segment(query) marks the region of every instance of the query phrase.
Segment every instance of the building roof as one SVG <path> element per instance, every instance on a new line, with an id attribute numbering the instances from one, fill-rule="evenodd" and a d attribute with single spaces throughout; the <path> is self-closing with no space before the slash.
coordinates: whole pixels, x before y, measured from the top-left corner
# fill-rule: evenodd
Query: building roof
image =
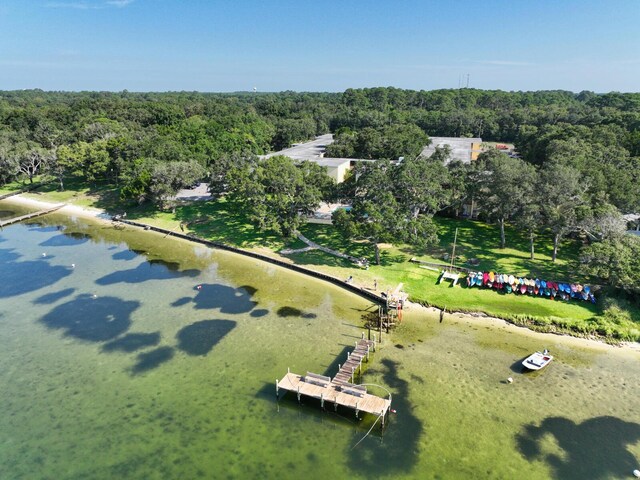
<path id="1" fill-rule="evenodd" d="M 295 160 L 302 161 L 306 160 L 315 162 L 323 166 L 330 167 L 337 167 L 347 162 L 371 162 L 377 160 L 365 159 L 341 158 L 330 158 L 324 157 L 327 146 L 334 142 L 333 134 L 325 134 L 317 137 L 312 141 L 296 144 L 289 148 L 267 154 L 260 157 L 264 159 L 279 155 L 286 156 Z M 421 154 L 423 156 L 429 156 L 435 152 L 436 147 L 441 147 L 445 145 L 449 145 L 451 149 L 451 160 L 456 159 L 468 164 L 471 160 L 472 152 L 476 152 L 480 151 L 473 148 L 473 144 L 481 144 L 482 138 L 437 137 L 430 137 L 432 142 L 429 146 L 424 147 Z"/>
<path id="2" fill-rule="evenodd" d="M 283 150 L 265 155 L 261 158 L 268 158 L 279 155 L 283 155 L 296 160 L 311 160 L 323 157 L 326 147 L 332 143 L 333 143 L 334 139 L 332 134 L 319 135 L 315 140 L 299 144 L 295 144 L 291 147 Z"/>
<path id="3" fill-rule="evenodd" d="M 296 144 L 289 148 L 277 152 L 273 152 L 259 157 L 264 159 L 280 155 L 286 156 L 294 160 L 302 161 L 306 160 L 315 162 L 322 166 L 329 167 L 337 167 L 347 162 L 356 162 L 360 161 L 367 162 L 375 161 L 376 160 L 365 159 L 343 158 L 333 158 L 323 157 L 327 146 L 334 142 L 333 134 L 327 134 L 316 137 L 313 141 Z"/>
<path id="4" fill-rule="evenodd" d="M 421 153 L 421 155 L 427 157 L 432 155 L 435 151 L 437 147 L 442 147 L 446 145 L 450 146 L 451 150 L 451 160 L 458 160 L 468 164 L 471 160 L 471 156 L 473 151 L 473 144 L 480 144 L 483 140 L 480 138 L 450 137 L 430 137 L 431 144 L 425 147 Z"/>

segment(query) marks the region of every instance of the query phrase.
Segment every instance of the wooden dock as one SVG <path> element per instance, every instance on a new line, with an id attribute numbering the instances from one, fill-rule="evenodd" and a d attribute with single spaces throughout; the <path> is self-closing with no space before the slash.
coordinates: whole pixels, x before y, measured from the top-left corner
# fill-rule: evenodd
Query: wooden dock
<path id="1" fill-rule="evenodd" d="M 326 401 L 333 404 L 335 410 L 340 406 L 355 409 L 356 418 L 361 411 L 378 416 L 381 421 L 381 427 L 384 428 L 385 420 L 391 405 L 391 395 L 386 399 L 367 393 L 366 386 L 353 384 L 356 373 L 362 371 L 362 363 L 366 358 L 368 362 L 370 353 L 375 351 L 376 342 L 363 339 L 356 342 L 355 349 L 348 354 L 345 364 L 339 366 L 339 370 L 333 379 L 329 377 L 308 372 L 304 376 L 289 372 L 280 381 L 276 380 L 276 394 L 283 390 L 296 393 L 299 403 L 302 396 L 310 397 L 319 400 L 323 409 Z"/>
<path id="2" fill-rule="evenodd" d="M 22 222 L 22 221 L 38 217 L 46 214 L 51 213 L 65 206 L 65 204 L 61 204 L 47 209 L 34 212 L 20 216 L 11 218 L 0 222 L 0 228 L 16 223 Z"/>

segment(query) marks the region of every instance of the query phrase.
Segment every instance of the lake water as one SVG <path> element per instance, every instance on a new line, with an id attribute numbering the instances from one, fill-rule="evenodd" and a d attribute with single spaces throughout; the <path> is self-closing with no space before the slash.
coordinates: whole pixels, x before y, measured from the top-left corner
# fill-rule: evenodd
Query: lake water
<path id="1" fill-rule="evenodd" d="M 333 375 L 362 331 L 363 317 L 373 305 L 334 286 L 259 261 L 135 229 L 116 230 L 111 226 L 53 214 L 32 225 L 16 225 L 0 230 L 0 479 L 380 478 L 610 479 L 628 477 L 640 464 L 640 353 L 538 334 L 497 323 L 446 316 L 444 323 L 424 313 L 406 310 L 402 326 L 391 336 L 384 336 L 382 347 L 373 357 L 361 380 L 391 389 L 395 411 L 382 437 L 377 427 L 360 443 L 375 419 L 356 420 L 353 411 L 322 412 L 318 403 L 288 395 L 276 402 L 275 383 L 288 370 Z M 517 363 L 530 352 L 547 347 L 557 358 L 542 372 L 522 375 Z M 17 210 L 11 203 L 2 202 L 3 217 Z"/>

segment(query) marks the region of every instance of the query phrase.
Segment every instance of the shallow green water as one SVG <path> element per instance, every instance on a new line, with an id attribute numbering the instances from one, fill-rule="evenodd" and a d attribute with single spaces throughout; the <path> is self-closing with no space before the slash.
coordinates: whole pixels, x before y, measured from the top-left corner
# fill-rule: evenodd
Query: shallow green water
<path id="1" fill-rule="evenodd" d="M 324 413 L 310 400 L 300 406 L 290 395 L 276 403 L 274 381 L 288 371 L 334 374 L 346 351 L 361 334 L 362 316 L 370 304 L 327 284 L 254 260 L 153 234 L 49 216 L 54 226 L 11 226 L 0 233 L 0 478 L 439 478 L 622 478 L 640 466 L 640 353 L 581 345 L 561 338 L 448 317 L 443 322 L 409 310 L 401 327 L 385 341 L 361 381 L 390 387 L 396 412 L 382 438 L 378 429 L 353 449 L 372 424 L 371 417 L 357 422 L 352 412 Z M 514 365 L 531 351 L 548 347 L 557 358 L 543 373 L 524 375 Z"/>

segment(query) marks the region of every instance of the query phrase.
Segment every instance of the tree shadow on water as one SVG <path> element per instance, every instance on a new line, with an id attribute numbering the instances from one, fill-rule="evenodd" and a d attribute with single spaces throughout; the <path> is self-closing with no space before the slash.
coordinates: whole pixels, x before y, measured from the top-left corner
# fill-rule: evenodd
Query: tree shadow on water
<path id="1" fill-rule="evenodd" d="M 199 275 L 201 271 L 194 269 L 180 271 L 174 269 L 176 265 L 169 265 L 165 262 L 156 261 L 154 262 L 145 262 L 131 269 L 116 271 L 106 275 L 96 280 L 96 284 L 101 285 L 109 285 L 117 283 L 140 283 L 152 280 L 165 280 L 174 279 L 181 276 L 194 277 Z"/>
<path id="2" fill-rule="evenodd" d="M 295 307 L 287 306 L 283 306 L 276 311 L 277 315 L 282 318 L 293 317 L 298 317 L 308 319 L 313 319 L 318 316 L 314 313 L 306 312 L 306 313 L 299 309 Z"/>
<path id="3" fill-rule="evenodd" d="M 63 229 L 63 227 L 58 225 L 50 225 L 48 226 L 38 222 L 24 222 L 30 232 L 34 232 L 47 233 L 59 231 Z"/>
<path id="4" fill-rule="evenodd" d="M 562 417 L 547 417 L 538 427 L 533 424 L 526 425 L 516 437 L 518 449 L 529 461 L 538 460 L 545 461 L 554 470 L 556 478 L 569 479 L 584 479 L 623 478 L 629 476 L 632 471 L 638 467 L 637 461 L 626 447 L 640 441 L 640 424 L 625 421 L 611 416 L 602 416 L 589 419 L 579 424 Z M 552 436 L 563 451 L 562 454 L 543 452 L 541 446 L 542 442 L 547 435 Z"/>
<path id="5" fill-rule="evenodd" d="M 125 301 L 118 298 L 108 296 L 95 298 L 87 294 L 82 294 L 72 300 L 58 306 L 39 320 L 50 329 L 62 329 L 65 335 L 92 342 L 103 342 L 113 339 L 127 331 L 131 325 L 131 313 L 141 305 L 136 301 Z"/>
<path id="6" fill-rule="evenodd" d="M 102 347 L 103 351 L 108 352 L 116 351 L 129 352 L 133 352 L 140 349 L 152 346 L 156 346 L 160 341 L 160 332 L 154 332 L 152 333 L 130 333 L 125 335 L 106 344 Z"/>
<path id="7" fill-rule="evenodd" d="M 115 260 L 123 260 L 127 261 L 132 260 L 137 257 L 140 253 L 138 253 L 132 250 L 122 250 L 122 251 L 112 254 L 112 259 Z"/>
<path id="8" fill-rule="evenodd" d="M 137 362 L 131 369 L 132 374 L 137 375 L 151 370 L 172 359 L 175 353 L 174 349 L 168 345 L 163 347 L 159 347 L 148 352 L 140 353 L 137 357 Z"/>
<path id="9" fill-rule="evenodd" d="M 384 443 L 371 439 L 362 443 L 355 448 L 349 451 L 348 465 L 352 470 L 373 478 L 406 474 L 412 471 L 418 460 L 418 444 L 423 428 L 422 423 L 412 412 L 412 407 L 409 402 L 409 383 L 397 376 L 397 363 L 387 359 L 381 362 L 385 370 L 383 377 L 385 384 L 394 392 L 392 407 L 399 412 L 397 416 L 391 417 L 388 428 L 385 432 Z"/>
<path id="10" fill-rule="evenodd" d="M 32 302 L 35 304 L 52 304 L 63 298 L 67 297 L 75 292 L 75 288 L 68 288 L 57 292 L 53 292 L 48 294 L 43 295 L 39 297 Z"/>
<path id="11" fill-rule="evenodd" d="M 52 285 L 73 272 L 70 268 L 58 265 L 53 266 L 48 263 L 47 259 L 34 261 L 16 261 L 19 257 L 10 250 L 0 250 L 0 259 L 3 263 L 2 271 L 4 276 L 0 282 L 0 298 L 5 298 L 35 291 Z"/>
<path id="12" fill-rule="evenodd" d="M 229 320 L 204 320 L 196 322 L 181 329 L 177 334 L 178 344 L 178 348 L 189 355 L 198 356 L 203 356 L 207 354 L 232 330 L 236 327 L 237 322 Z"/>
<path id="13" fill-rule="evenodd" d="M 73 246 L 82 244 L 88 241 L 92 237 L 89 235 L 84 233 L 74 232 L 70 232 L 64 233 L 54 236 L 40 243 L 39 245 L 45 247 Z"/>
<path id="14" fill-rule="evenodd" d="M 218 284 L 201 284 L 198 288 L 194 301 L 196 309 L 219 309 L 221 313 L 232 314 L 236 314 L 247 313 L 253 310 L 258 302 L 250 300 L 256 290 L 252 287 L 244 286 L 236 289 L 229 286 Z"/>

